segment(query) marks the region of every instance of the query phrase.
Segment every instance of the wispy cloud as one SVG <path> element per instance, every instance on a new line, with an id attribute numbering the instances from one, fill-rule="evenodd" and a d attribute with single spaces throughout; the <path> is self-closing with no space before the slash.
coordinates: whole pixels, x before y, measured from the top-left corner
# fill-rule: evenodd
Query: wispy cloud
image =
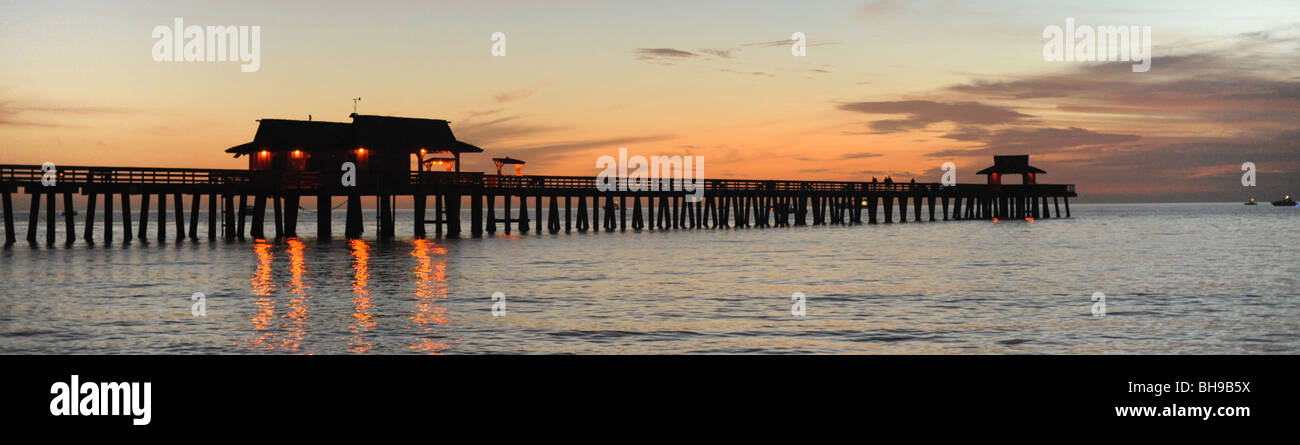
<path id="1" fill-rule="evenodd" d="M 670 48 L 638 48 L 633 52 L 638 60 L 662 63 L 685 59 L 698 58 L 700 54 L 688 51 Z"/>
<path id="2" fill-rule="evenodd" d="M 1032 116 L 1015 111 L 1005 107 L 990 105 L 977 102 L 941 102 L 925 100 L 909 100 L 903 101 L 850 102 L 837 105 L 840 110 L 871 114 L 896 114 L 907 115 L 905 119 L 871 121 L 869 127 L 876 133 L 892 133 L 926 128 L 932 124 L 943 122 L 986 125 L 1012 123 Z"/>
<path id="3" fill-rule="evenodd" d="M 138 110 L 116 107 L 75 106 L 57 105 L 34 105 L 17 103 L 13 101 L 0 101 L 0 126 L 25 127 L 70 127 L 79 126 L 66 120 L 71 117 L 91 116 L 134 113 Z M 37 118 L 32 119 L 33 115 Z"/>
<path id="4" fill-rule="evenodd" d="M 749 47 L 765 48 L 778 47 L 789 47 L 794 44 L 794 40 L 780 40 L 760 42 L 745 43 L 740 46 Z M 841 43 L 839 40 L 815 40 L 809 39 L 806 43 L 806 47 L 822 46 L 837 45 Z"/>
<path id="5" fill-rule="evenodd" d="M 502 91 L 493 96 L 493 98 L 496 103 L 505 103 L 528 98 L 537 92 L 541 88 L 537 87 L 533 87 L 531 88 L 525 88 Z"/>

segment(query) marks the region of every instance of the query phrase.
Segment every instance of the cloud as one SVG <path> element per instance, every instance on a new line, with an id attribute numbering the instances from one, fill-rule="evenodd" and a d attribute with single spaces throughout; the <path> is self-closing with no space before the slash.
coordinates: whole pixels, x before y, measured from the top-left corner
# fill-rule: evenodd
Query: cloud
<path id="1" fill-rule="evenodd" d="M 523 99 L 530 97 L 540 89 L 539 87 L 534 87 L 532 88 L 526 88 L 503 91 L 496 94 L 493 98 L 496 103 L 505 103 Z"/>
<path id="2" fill-rule="evenodd" d="M 994 131 L 966 128 L 942 136 L 954 140 L 983 142 L 983 146 L 972 149 L 950 149 L 926 154 L 932 157 L 975 156 L 986 156 L 998 154 L 1042 154 L 1077 148 L 1129 143 L 1137 141 L 1140 137 L 1132 134 L 1121 134 L 1101 133 L 1077 127 L 1063 128 L 1013 128 Z"/>
<path id="3" fill-rule="evenodd" d="M 58 105 L 28 105 L 18 104 L 13 101 L 0 101 L 0 127 L 6 126 L 17 127 L 72 127 L 76 126 L 63 121 L 69 117 L 123 114 L 135 113 L 137 110 L 115 107 L 70 106 Z M 34 120 L 19 115 L 29 116 L 33 114 L 46 116 L 42 119 Z"/>
<path id="4" fill-rule="evenodd" d="M 638 60 L 656 62 L 662 62 L 686 59 L 699 58 L 700 54 L 687 51 L 670 48 L 637 48 L 634 52 Z"/>
<path id="5" fill-rule="evenodd" d="M 868 123 L 869 131 L 848 134 L 880 134 L 939 129 L 943 134 L 925 145 L 932 147 L 927 157 L 956 158 L 965 176 L 988 163 L 988 156 L 998 154 L 1031 154 L 1033 164 L 1051 172 L 1051 183 L 1077 183 L 1082 197 L 1118 201 L 1184 200 L 1244 200 L 1251 196 L 1268 196 L 1300 190 L 1300 102 L 1300 81 L 1293 68 L 1300 65 L 1300 24 L 1260 32 L 1179 42 L 1179 48 L 1156 48 L 1150 72 L 1133 73 L 1129 62 L 1064 64 L 1045 63 L 1049 71 L 1037 74 L 975 79 L 924 93 L 926 100 L 910 100 L 839 103 L 837 109 L 868 114 L 897 115 Z M 1259 170 L 1259 188 L 1245 189 L 1239 185 L 1242 162 L 1255 162 Z"/>
<path id="6" fill-rule="evenodd" d="M 493 151 L 507 156 L 516 157 L 526 160 L 531 164 L 546 164 L 557 161 L 556 157 L 597 148 L 607 149 L 610 153 L 616 153 L 617 148 L 639 143 L 644 143 L 672 139 L 674 135 L 660 134 L 658 135 L 630 136 L 594 139 L 559 141 L 502 148 Z M 536 162 L 526 158 L 533 158 Z"/>
<path id="7" fill-rule="evenodd" d="M 794 44 L 794 40 L 789 39 L 785 40 L 780 40 L 761 42 L 745 43 L 740 46 L 749 47 L 767 48 L 776 47 L 789 47 Z M 809 39 L 806 43 L 806 47 L 838 45 L 842 42 L 835 40 L 816 41 Z"/>
<path id="8" fill-rule="evenodd" d="M 1013 123 L 1032 116 L 1003 107 L 974 102 L 940 102 L 924 100 L 909 100 L 907 101 L 853 102 L 837 105 L 840 110 L 871 114 L 900 114 L 907 115 L 907 119 L 873 121 L 868 125 L 876 133 L 892 133 L 925 128 L 932 124 L 943 122 L 950 122 L 958 124 L 974 124 L 987 125 Z"/>
<path id="9" fill-rule="evenodd" d="M 699 52 L 705 54 L 714 56 L 722 58 L 732 58 L 733 54 L 740 50 L 736 49 L 700 49 Z"/>
<path id="10" fill-rule="evenodd" d="M 564 129 L 566 127 L 521 122 L 523 115 L 512 115 L 484 121 L 477 120 L 477 116 L 489 113 L 472 114 L 462 122 L 453 122 L 452 126 L 456 139 L 468 142 L 486 149 L 490 148 L 494 145 L 506 143 L 519 138 L 532 137 L 558 130 Z"/>
<path id="11" fill-rule="evenodd" d="M 850 153 L 842 155 L 840 159 L 859 159 L 877 157 L 884 156 L 880 153 L 866 152 L 859 152 L 857 153 Z"/>

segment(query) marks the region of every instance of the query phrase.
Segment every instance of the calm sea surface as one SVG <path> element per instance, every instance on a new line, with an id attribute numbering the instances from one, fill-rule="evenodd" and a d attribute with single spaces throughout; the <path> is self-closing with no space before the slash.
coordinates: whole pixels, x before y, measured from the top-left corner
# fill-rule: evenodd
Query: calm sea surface
<path id="1" fill-rule="evenodd" d="M 207 241 L 203 225 L 199 241 L 123 243 L 119 225 L 115 243 L 77 244 L 33 247 L 25 243 L 26 214 L 18 214 L 18 243 L 0 251 L 0 353 L 179 354 L 672 353 L 1210 353 L 1300 353 L 1300 209 L 1229 204 L 1073 205 L 1074 218 L 994 223 L 979 221 L 753 229 L 534 234 L 455 240 L 411 240 L 410 213 L 398 212 L 397 241 Z M 192 316 L 192 294 L 205 294 L 206 317 Z M 794 293 L 805 294 L 806 317 L 791 316 Z M 1091 296 L 1105 293 L 1106 316 L 1094 317 Z M 315 235 L 314 212 L 304 212 L 298 231 Z M 493 293 L 505 295 L 505 316 L 493 316 Z M 337 210 L 334 228 L 341 233 L 343 212 Z"/>

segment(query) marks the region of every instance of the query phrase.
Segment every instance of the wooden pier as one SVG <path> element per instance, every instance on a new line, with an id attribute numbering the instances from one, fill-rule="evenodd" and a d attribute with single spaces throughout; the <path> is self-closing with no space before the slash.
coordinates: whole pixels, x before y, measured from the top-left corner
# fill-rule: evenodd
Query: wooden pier
<path id="1" fill-rule="evenodd" d="M 414 198 L 414 237 L 433 237 L 455 238 L 464 236 L 463 213 L 468 211 L 469 237 L 502 233 L 699 229 L 968 220 L 1069 218 L 1069 198 L 1077 196 L 1073 185 L 1033 184 L 964 184 L 757 180 L 704 180 L 702 200 L 689 202 L 694 193 L 673 188 L 668 180 L 649 179 L 649 191 L 628 191 L 627 178 L 614 178 L 600 188 L 596 177 L 486 175 L 479 173 L 413 171 L 407 176 L 345 187 L 314 172 L 275 173 L 252 170 L 58 166 L 55 186 L 43 186 L 41 165 L 0 165 L 0 198 L 3 202 L 5 245 L 16 242 L 12 194 L 23 192 L 31 197 L 25 240 L 54 246 L 60 203 L 67 245 L 77 240 L 76 213 L 83 214 L 82 240 L 93 244 L 97 230 L 102 230 L 102 242 L 113 242 L 114 224 L 121 224 L 124 241 L 162 241 L 200 238 L 198 227 L 205 223 L 207 240 L 299 237 L 298 218 L 301 200 L 315 198 L 318 211 L 316 237 L 328 241 L 336 232 L 331 223 L 332 197 L 346 197 L 344 237 L 361 238 L 365 232 L 362 198 L 376 199 L 375 232 L 378 239 L 395 238 L 394 197 L 407 196 Z M 270 200 L 274 234 L 263 233 Z M 87 197 L 85 209 L 74 209 L 74 193 Z M 44 238 L 39 236 L 44 205 Z M 206 221 L 199 220 L 200 210 L 206 208 Z"/>

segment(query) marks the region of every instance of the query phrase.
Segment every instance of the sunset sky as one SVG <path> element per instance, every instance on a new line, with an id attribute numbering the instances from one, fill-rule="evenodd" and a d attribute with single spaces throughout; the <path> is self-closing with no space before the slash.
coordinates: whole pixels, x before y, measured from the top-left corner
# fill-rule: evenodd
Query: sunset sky
<path id="1" fill-rule="evenodd" d="M 978 181 L 973 172 L 990 164 L 992 154 L 1030 154 L 1032 163 L 1049 172 L 1040 182 L 1078 184 L 1081 198 L 1092 201 L 1269 200 L 1300 192 L 1300 1 L 980 1 L 648 1 L 288 2 L 236 2 L 0 1 L 0 163 L 245 168 L 222 150 L 252 140 L 259 117 L 347 121 L 356 96 L 360 113 L 448 119 L 458 138 L 487 150 L 466 159 L 464 171 L 492 171 L 491 156 L 510 156 L 527 160 L 526 174 L 594 175 L 596 158 L 626 146 L 633 155 L 704 155 L 706 176 L 714 178 L 869 180 L 872 175 L 937 182 L 941 163 L 955 162 L 961 182 Z M 171 24 L 178 16 L 188 25 L 261 26 L 260 71 L 243 74 L 237 62 L 154 62 L 152 28 Z M 1148 72 L 1131 72 L 1132 62 L 1048 62 L 1043 57 L 1044 27 L 1063 26 L 1070 16 L 1081 26 L 1151 26 L 1155 56 Z M 1240 185 L 1242 162 L 1258 165 L 1258 187 L 1250 191 Z M 807 56 L 794 57 L 789 39 L 795 31 L 808 36 Z M 491 56 L 492 33 L 506 33 L 507 56 Z"/>

